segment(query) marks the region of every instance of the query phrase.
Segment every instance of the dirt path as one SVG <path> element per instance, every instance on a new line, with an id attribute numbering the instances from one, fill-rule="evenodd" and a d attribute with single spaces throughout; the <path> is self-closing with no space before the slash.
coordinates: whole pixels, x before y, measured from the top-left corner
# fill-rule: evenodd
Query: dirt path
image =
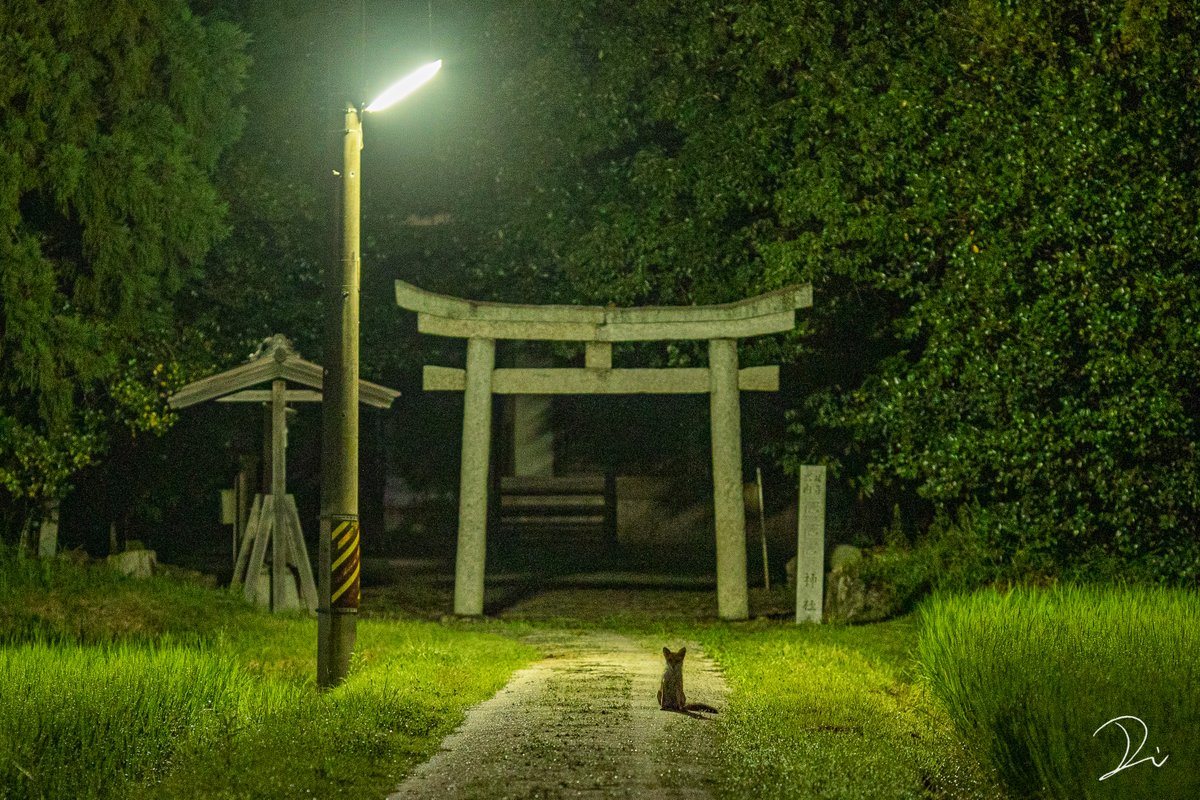
<path id="1" fill-rule="evenodd" d="M 715 760 L 716 721 L 658 710 L 655 696 L 663 666 L 661 647 L 649 647 L 622 635 L 605 632 L 570 633 L 563 631 L 538 634 L 529 640 L 547 653 L 546 658 L 515 674 L 506 687 L 489 700 L 469 710 L 462 726 L 443 742 L 443 749 L 409 776 L 389 800 L 491 798 L 710 798 L 711 770 Z M 684 682 L 688 698 L 722 707 L 727 693 L 723 679 L 694 643 L 689 643 Z M 663 642 L 674 649 L 682 642 Z"/>

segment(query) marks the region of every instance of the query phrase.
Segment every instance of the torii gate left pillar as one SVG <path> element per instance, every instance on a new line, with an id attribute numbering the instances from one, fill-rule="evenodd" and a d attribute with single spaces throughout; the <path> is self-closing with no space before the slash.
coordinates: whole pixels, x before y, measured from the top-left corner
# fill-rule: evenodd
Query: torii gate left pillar
<path id="1" fill-rule="evenodd" d="M 468 339 L 464 392 L 463 435 L 461 454 L 458 542 L 456 560 L 454 612 L 468 617 L 482 614 L 485 579 L 486 531 L 488 510 L 487 489 L 489 470 L 492 412 L 492 378 L 495 356 L 495 339 L 472 337 Z"/>
<path id="2" fill-rule="evenodd" d="M 488 474 L 493 394 L 710 394 L 717 571 L 717 615 L 729 621 L 749 617 L 742 479 L 739 395 L 741 390 L 778 390 L 778 366 L 738 369 L 737 339 L 793 329 L 796 309 L 812 306 L 811 286 L 791 287 L 737 303 L 698 307 L 648 307 L 627 309 L 569 306 L 533 306 L 468 301 L 431 293 L 397 280 L 397 303 L 417 313 L 420 332 L 467 339 L 466 370 L 425 366 L 424 388 L 464 392 L 464 406 L 459 523 L 454 612 L 466 616 L 481 615 L 484 605 Z M 612 369 L 612 342 L 619 341 L 709 340 L 708 368 L 646 369 Z M 495 368 L 496 339 L 579 341 L 585 342 L 585 368 Z"/>

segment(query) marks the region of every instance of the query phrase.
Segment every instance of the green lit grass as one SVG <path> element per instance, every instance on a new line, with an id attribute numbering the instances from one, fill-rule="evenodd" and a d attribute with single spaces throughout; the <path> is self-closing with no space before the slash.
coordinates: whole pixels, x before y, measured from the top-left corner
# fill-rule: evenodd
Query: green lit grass
<path id="1" fill-rule="evenodd" d="M 700 624 L 684 599 L 679 613 L 665 613 L 662 596 L 650 592 L 615 617 L 610 596 L 596 592 L 591 606 L 555 619 L 438 625 L 417 621 L 362 619 L 351 677 L 342 687 L 322 694 L 314 688 L 316 623 L 304 617 L 258 613 L 227 593 L 167 580 L 133 581 L 103 570 L 0 555 L 0 728 L 0 798 L 232 798 L 384 796 L 413 765 L 431 755 L 468 706 L 493 694 L 534 652 L 514 639 L 536 627 L 603 627 L 640 638 L 651 651 L 682 637 L 698 640 L 719 663 L 732 691 L 712 729 L 722 742 L 716 770 L 718 795 L 730 798 L 993 798 L 1002 796 L 998 774 L 1012 797 L 1197 797 L 1199 677 L 1200 613 L 1195 593 L 1089 589 L 937 598 L 921 616 L 868 626 L 794 626 L 789 623 Z M 1150 755 L 1157 745 L 1172 758 L 1161 771 L 1142 764 L 1101 784 L 1096 778 L 1117 765 L 1123 744 L 1114 729 L 1090 736 L 1102 722 L 1122 714 L 1135 714 L 1151 725 Z M 685 594 L 697 603 L 712 601 L 706 593 Z"/>
<path id="2" fill-rule="evenodd" d="M 731 688 L 731 699 L 717 721 L 723 739 L 720 792 L 724 797 L 858 799 L 898 800 L 929 797 L 968 798 L 995 797 L 999 793 L 957 743 L 947 718 L 913 680 L 910 654 L 917 638 L 914 623 L 908 619 L 862 627 L 817 626 L 709 627 L 694 633 L 720 665 Z"/>
<path id="3" fill-rule="evenodd" d="M 386 795 L 410 767 L 428 757 L 459 721 L 465 708 L 490 696 L 535 652 L 512 639 L 485 631 L 413 621 L 360 621 L 358 645 L 348 681 L 332 691 L 320 692 L 314 687 L 316 622 L 301 616 L 259 614 L 226 593 L 166 580 L 133 581 L 99 568 L 27 560 L 0 552 L 0 642 L 0 758 L 0 798 L 178 798 L 359 797 Z"/>
<path id="4" fill-rule="evenodd" d="M 431 623 L 359 621 L 359 642 L 348 681 L 331 692 L 318 693 L 313 684 L 316 624 L 304 619 L 265 626 L 261 648 L 245 633 L 219 647 L 245 665 L 256 684 L 275 687 L 277 692 L 264 702 L 243 707 L 240 722 L 247 729 L 217 746 L 195 748 L 179 761 L 162 782 L 147 785 L 140 797 L 361 797 L 386 795 L 412 766 L 429 757 L 459 721 L 465 708 L 487 698 L 504 685 L 513 670 L 527 662 L 534 652 L 512 640 L 488 633 L 442 627 Z"/>
<path id="5" fill-rule="evenodd" d="M 0 708 L 0 792 L 4 797 L 104 797 L 116 784 L 148 778 L 183 744 L 212 740 L 222 720 L 238 719 L 238 691 L 245 679 L 229 661 L 177 648 L 155 649 L 125 645 L 104 650 L 27 643 L 0 651 L 0 691 L 5 699 Z"/>
<path id="6" fill-rule="evenodd" d="M 1080 798 L 1200 798 L 1200 600 L 1194 591 L 1154 589 L 1065 587 L 935 598 L 925 609 L 919 657 L 931 689 L 943 702 L 963 738 L 996 769 L 1013 797 Z M 1099 777 L 1118 767 L 1126 748 L 1125 737 L 1113 726 L 1097 731 L 1107 721 L 1123 715 L 1138 716 L 1149 728 L 1149 740 L 1139 757 L 1170 755 L 1161 769 L 1144 762 L 1102 781 Z M 1131 729 L 1134 749 L 1139 746 L 1142 731 Z"/>

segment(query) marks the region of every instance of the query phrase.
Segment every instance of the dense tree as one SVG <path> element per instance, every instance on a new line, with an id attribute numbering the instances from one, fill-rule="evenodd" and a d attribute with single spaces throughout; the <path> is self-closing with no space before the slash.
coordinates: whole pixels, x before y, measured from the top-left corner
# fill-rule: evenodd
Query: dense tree
<path id="1" fill-rule="evenodd" d="M 1191 4 L 1088 0 L 1025 3 L 652 0 L 635 4 L 583 3 L 555 9 L 533 64 L 511 79 L 510 115 L 521 114 L 517 96 L 533 96 L 542 139 L 560 145 L 525 211 L 512 212 L 509 226 L 537 244 L 534 260 L 561 265 L 577 299 L 616 303 L 726 301 L 795 281 L 813 281 L 817 303 L 799 339 L 786 343 L 811 381 L 796 398 L 789 460 L 829 457 L 868 491 L 895 486 L 945 510 L 978 508 L 973 524 L 1005 557 L 1040 568 L 1099 558 L 1140 565 L 1162 576 L 1196 576 L 1200 462 L 1196 457 L 1200 376 L 1197 163 L 1200 82 L 1193 56 L 1200 25 Z M 528 14 L 517 5 L 499 15 L 502 22 Z"/>
<path id="2" fill-rule="evenodd" d="M 184 286 L 178 310 L 203 340 L 213 368 L 226 368 L 244 360 L 265 337 L 285 333 L 305 357 L 319 357 L 321 330 L 321 275 L 330 251 L 332 183 L 329 177 L 336 135 L 336 118 L 327 107 L 332 86 L 329 50 L 336 40 L 329 36 L 332 4 L 319 0 L 281 4 L 227 0 L 201 0 L 210 17 L 228 20 L 247 33 L 250 61 L 245 90 L 238 98 L 247 111 L 243 136 L 226 151 L 213 183 L 229 207 L 230 234 L 212 248 L 203 270 Z"/>
<path id="3" fill-rule="evenodd" d="M 40 2 L 16 0 L 0 11 L 0 288 L 0 477 L 10 524 L 23 521 L 28 510 L 62 495 L 70 475 L 96 457 L 114 423 L 136 431 L 159 431 L 165 424 L 163 397 L 177 378 L 182 346 L 174 328 L 173 297 L 225 232 L 225 208 L 211 180 L 221 152 L 238 136 L 243 115 L 233 102 L 244 77 L 243 35 L 234 27 L 194 17 L 184 0 L 55 0 Z"/>

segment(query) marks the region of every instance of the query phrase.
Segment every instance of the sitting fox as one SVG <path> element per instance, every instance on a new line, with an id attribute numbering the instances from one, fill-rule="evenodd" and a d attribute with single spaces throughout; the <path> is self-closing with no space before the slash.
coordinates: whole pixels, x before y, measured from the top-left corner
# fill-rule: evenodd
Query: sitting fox
<path id="1" fill-rule="evenodd" d="M 709 705 L 698 703 L 687 703 L 685 697 L 683 686 L 683 663 L 686 653 L 686 647 L 681 648 L 677 653 L 672 653 L 668 648 L 664 647 L 663 652 L 666 664 L 657 698 L 662 710 L 678 711 L 682 712 L 693 711 L 701 711 L 711 713 L 718 713 L 717 709 Z"/>

